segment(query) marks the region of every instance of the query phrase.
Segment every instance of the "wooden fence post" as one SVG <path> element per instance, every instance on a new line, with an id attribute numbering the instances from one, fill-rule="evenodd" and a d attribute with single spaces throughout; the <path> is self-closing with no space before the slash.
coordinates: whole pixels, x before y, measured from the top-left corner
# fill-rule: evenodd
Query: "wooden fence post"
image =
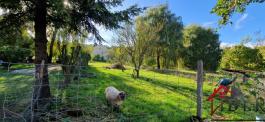
<path id="1" fill-rule="evenodd" d="M 203 96 L 203 78 L 204 80 L 203 75 L 204 75 L 203 68 L 203 61 L 201 60 L 200 59 L 197 63 L 197 117 L 202 118 L 202 112 Z"/>

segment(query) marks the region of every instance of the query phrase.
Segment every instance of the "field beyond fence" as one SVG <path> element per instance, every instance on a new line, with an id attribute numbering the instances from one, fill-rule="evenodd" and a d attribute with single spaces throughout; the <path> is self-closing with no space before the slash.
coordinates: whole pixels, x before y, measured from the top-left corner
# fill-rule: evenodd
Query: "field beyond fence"
<path id="1" fill-rule="evenodd" d="M 61 65 L 49 65 L 49 79 L 52 96 L 51 102 L 41 116 L 43 121 L 138 121 L 189 121 L 191 116 L 196 115 L 196 83 L 194 75 L 189 76 L 181 72 L 170 70 L 159 71 L 145 70 L 140 71 L 141 77 L 137 79 L 133 78 L 131 74 L 134 72 L 130 68 L 124 71 L 117 69 L 106 69 L 105 67 L 111 64 L 94 62 L 89 64 L 87 67 L 79 67 L 75 73 L 66 75 L 71 75 L 75 76 L 70 84 L 64 89 L 59 88 L 61 82 L 64 81 L 64 75 L 61 70 Z M 21 121 L 26 120 L 24 117 L 28 110 L 31 104 L 32 93 L 33 89 L 33 81 L 35 80 L 33 64 L 14 64 L 6 69 L 2 68 L 0 70 L 0 121 Z M 217 119 L 232 120 L 255 120 L 256 115 L 264 115 L 264 112 L 251 110 L 246 112 L 243 108 L 240 107 L 236 110 L 232 111 L 228 111 L 229 105 L 227 102 L 224 106 L 223 111 L 218 111 L 215 116 Z M 126 98 L 121 107 L 121 112 L 114 112 L 106 103 L 104 92 L 105 88 L 112 85 L 118 89 L 126 92 Z M 215 87 L 216 83 L 221 77 L 221 74 L 216 77 L 207 77 L 204 82 L 203 91 L 203 118 L 212 119 L 210 115 L 210 102 L 207 101 L 207 98 L 212 92 Z M 254 103 L 256 101 L 249 101 L 250 103 Z"/>

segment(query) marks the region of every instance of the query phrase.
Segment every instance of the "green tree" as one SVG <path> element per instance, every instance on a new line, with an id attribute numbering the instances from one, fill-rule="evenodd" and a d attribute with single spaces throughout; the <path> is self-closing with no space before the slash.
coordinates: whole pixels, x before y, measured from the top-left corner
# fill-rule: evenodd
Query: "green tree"
<path id="1" fill-rule="evenodd" d="M 47 58 L 48 62 L 48 63 L 52 63 L 52 59 L 54 55 L 54 45 L 56 41 L 56 37 L 58 32 L 58 28 L 53 28 L 55 29 L 51 30 L 51 34 L 52 33 L 50 37 L 51 37 L 50 40 L 49 47 L 48 60 Z"/>
<path id="2" fill-rule="evenodd" d="M 117 39 L 117 43 L 120 45 L 118 46 L 124 48 L 126 52 L 130 57 L 131 63 L 133 64 L 134 68 L 134 73 L 133 75 L 137 78 L 139 78 L 140 74 L 140 70 L 144 60 L 144 57 L 147 52 L 149 48 L 149 40 L 147 37 L 149 36 L 142 36 L 143 33 L 139 33 L 142 32 L 138 30 L 147 29 L 149 28 L 143 28 L 145 27 L 141 24 L 144 24 L 141 17 L 138 17 L 136 20 L 136 27 L 133 25 L 127 23 L 124 27 L 123 29 L 118 30 Z"/>
<path id="3" fill-rule="evenodd" d="M 163 66 L 167 68 L 168 68 L 171 61 L 175 64 L 177 59 L 180 55 L 180 50 L 182 46 L 181 37 L 182 39 L 182 32 L 183 26 L 182 21 L 180 16 L 177 16 L 169 11 L 167 5 L 159 5 L 159 6 L 152 8 L 148 9 L 142 17 L 145 24 L 143 24 L 144 28 L 149 28 L 147 29 L 139 30 L 139 33 L 144 33 L 141 35 L 146 37 L 149 36 L 153 37 L 148 40 L 153 42 L 150 46 L 152 50 L 151 50 L 149 55 L 151 55 L 156 54 L 156 58 L 157 68 L 160 69 L 161 67 L 161 60 L 163 57 Z M 148 30 L 148 34 L 144 31 Z"/>
<path id="4" fill-rule="evenodd" d="M 85 29 L 88 33 L 92 33 L 99 40 L 103 40 L 95 26 L 95 24 L 103 25 L 108 29 L 120 28 L 119 22 L 128 22 L 132 16 L 136 15 L 142 10 L 135 5 L 125 10 L 121 11 L 111 11 L 110 8 L 122 5 L 123 0 L 106 1 L 94 0 L 66 0 L 68 1 L 60 0 L 0 0 L 0 8 L 5 11 L 0 22 L 0 31 L 4 28 L 17 27 L 22 27 L 20 26 L 34 21 L 35 47 L 35 64 L 41 64 L 42 60 L 45 60 L 45 64 L 48 60 L 47 49 L 47 25 L 56 26 L 63 28 L 67 27 L 69 30 L 73 30 L 79 32 L 79 30 Z M 36 77 L 36 81 L 34 85 L 33 98 L 33 111 L 37 110 L 44 106 L 50 100 L 47 98 L 51 98 L 48 76 L 48 69 L 46 64 L 43 68 L 42 69 L 40 65 L 36 65 L 35 70 L 36 75 L 41 77 Z M 30 118 L 31 120 L 36 121 L 37 117 L 35 118 Z M 37 75 L 41 73 L 46 75 Z"/>
<path id="5" fill-rule="evenodd" d="M 106 60 L 103 58 L 105 57 L 98 54 L 97 54 L 93 57 L 93 61 L 105 62 Z"/>
<path id="6" fill-rule="evenodd" d="M 219 21 L 220 24 L 225 24 L 229 23 L 229 20 L 233 14 L 234 13 L 241 13 L 245 12 L 246 9 L 249 4 L 258 3 L 263 3 L 265 0 L 217 0 L 217 2 L 215 6 L 214 7 L 211 12 L 216 14 L 217 15 L 221 17 L 221 19 Z"/>
<path id="7" fill-rule="evenodd" d="M 214 30 L 209 28 L 205 28 L 195 25 L 190 25 L 192 26 L 187 26 L 184 30 L 183 40 L 184 42 L 184 46 L 186 49 L 184 56 L 184 65 L 189 68 L 194 69 L 196 69 L 197 63 L 195 63 L 199 60 L 203 60 L 204 64 L 204 69 L 214 71 L 218 68 L 220 59 L 221 59 L 221 51 L 220 47 L 219 36 Z"/>
<path id="8" fill-rule="evenodd" d="M 91 59 L 91 54 L 88 52 L 84 50 L 81 50 L 81 66 L 87 66 L 89 62 Z M 82 49 L 83 49 L 83 48 L 82 47 Z"/>
<path id="9" fill-rule="evenodd" d="M 87 66 L 90 60 L 92 59 L 91 55 L 93 48 L 92 50 L 93 46 L 84 44 L 82 45 L 81 56 L 81 61 L 82 59 L 81 65 L 83 66 Z"/>
<path id="10" fill-rule="evenodd" d="M 265 61 L 265 36 L 261 35 L 261 31 L 259 31 L 255 33 L 256 39 L 255 38 L 256 46 L 255 48 L 259 50 L 262 55 Z"/>
<path id="11" fill-rule="evenodd" d="M 80 68 L 81 62 L 82 62 L 81 51 L 82 48 L 81 45 L 85 39 L 84 35 L 81 35 L 75 31 L 71 32 L 64 30 L 60 30 L 59 34 L 58 35 L 60 39 L 60 42 L 62 42 L 62 46 L 60 52 L 60 60 L 62 65 L 62 69 L 64 76 L 64 82 L 61 83 L 61 87 L 63 88 L 69 84 L 70 84 L 73 79 L 74 78 L 76 73 Z"/>
<path id="12" fill-rule="evenodd" d="M 239 45 L 229 48 L 225 49 L 222 57 L 221 64 L 221 68 L 235 69 L 246 70 L 253 70 L 257 71 L 262 70 L 264 69 L 263 58 L 261 54 L 258 49 L 254 49 L 247 47 L 243 45 Z"/>
<path id="13" fill-rule="evenodd" d="M 1 30 L 0 31 L 0 36 L 1 34 L 0 41 L 1 45 L 0 46 L 0 60 L 2 60 L 6 62 L 17 63 L 26 62 L 26 59 L 28 59 L 32 57 L 33 49 L 33 38 L 30 36 L 25 27 L 18 28 L 18 29 L 11 27 Z M 8 65 L 3 64 L 3 65 L 8 66 Z M 9 32 L 9 31 L 13 31 L 14 32 Z M 11 66 L 10 64 L 9 66 Z"/>
<path id="14" fill-rule="evenodd" d="M 263 57 L 264 61 L 265 59 L 265 46 L 259 46 L 255 48 L 258 49 Z"/>
<path id="15" fill-rule="evenodd" d="M 26 58 L 30 56 L 31 54 L 31 50 L 27 48 L 23 48 L 16 46 L 2 46 L 0 49 L 0 59 L 6 62 L 16 63 L 19 62 L 25 62 Z"/>
<path id="16" fill-rule="evenodd" d="M 108 56 L 111 61 L 115 63 L 120 63 L 118 64 L 125 65 L 123 64 L 127 63 L 128 57 L 127 53 L 123 53 L 125 52 L 125 49 L 122 47 L 116 46 L 112 46 L 108 51 Z"/>

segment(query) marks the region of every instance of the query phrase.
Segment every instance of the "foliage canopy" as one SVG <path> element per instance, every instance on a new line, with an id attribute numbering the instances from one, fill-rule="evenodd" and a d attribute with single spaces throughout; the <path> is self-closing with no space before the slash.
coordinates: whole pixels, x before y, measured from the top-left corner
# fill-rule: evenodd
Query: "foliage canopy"
<path id="1" fill-rule="evenodd" d="M 247 47 L 243 45 L 239 45 L 234 47 L 233 47 L 226 49 L 225 50 L 222 59 L 221 64 L 221 68 L 237 69 L 248 70 L 263 70 L 264 67 L 263 58 L 261 54 L 258 49 L 254 49 Z"/>
<path id="2" fill-rule="evenodd" d="M 215 6 L 213 8 L 211 12 L 216 14 L 217 15 L 221 17 L 220 21 L 219 19 L 219 24 L 228 24 L 230 22 L 229 20 L 233 14 L 234 13 L 241 13 L 245 12 L 246 9 L 248 5 L 252 4 L 253 3 L 263 3 L 265 0 L 217 0 L 217 2 Z"/>
<path id="3" fill-rule="evenodd" d="M 209 28 L 205 28 L 195 25 L 190 25 L 185 28 L 183 38 L 185 50 L 184 56 L 184 65 L 189 68 L 194 69 L 196 69 L 197 63 L 195 63 L 199 60 L 203 60 L 205 69 L 208 70 L 214 71 L 218 68 L 220 59 L 221 59 L 221 51 L 220 45 L 219 36 L 213 29 Z"/>

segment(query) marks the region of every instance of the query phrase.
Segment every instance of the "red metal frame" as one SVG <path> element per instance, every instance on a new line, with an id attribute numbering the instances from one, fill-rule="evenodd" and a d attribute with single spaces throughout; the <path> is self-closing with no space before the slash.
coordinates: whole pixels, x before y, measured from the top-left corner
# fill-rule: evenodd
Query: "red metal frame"
<path id="1" fill-rule="evenodd" d="M 215 109 L 214 106 L 213 102 L 214 104 L 214 99 L 217 94 L 219 94 L 219 98 L 222 99 L 226 96 L 228 92 L 230 92 L 232 95 L 231 91 L 228 90 L 230 90 L 229 84 L 228 86 L 220 85 L 217 89 L 215 88 L 213 93 L 209 96 L 207 100 L 211 102 L 211 115 L 213 115 L 219 107 L 223 105 L 223 102 L 221 102 Z"/>

